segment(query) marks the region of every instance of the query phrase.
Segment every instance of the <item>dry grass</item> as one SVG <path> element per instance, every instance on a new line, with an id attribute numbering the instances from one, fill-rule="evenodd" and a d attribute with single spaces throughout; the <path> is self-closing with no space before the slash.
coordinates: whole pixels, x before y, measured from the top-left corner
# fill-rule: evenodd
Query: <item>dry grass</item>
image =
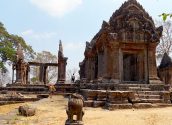
<path id="1" fill-rule="evenodd" d="M 167 107 L 169 108 L 146 109 L 139 109 L 120 110 L 110 111 L 99 108 L 85 108 L 84 123 L 86 125 L 172 125 L 172 107 Z M 35 116 L 31 117 L 26 117 L 18 116 L 15 112 L 12 116 L 8 116 L 11 118 L 5 122 L 4 123 L 12 125 L 64 125 L 67 117 L 65 110 L 67 102 L 68 101 L 61 96 L 55 96 L 51 99 L 44 99 L 37 102 L 31 103 L 30 104 L 36 107 L 37 107 L 37 112 Z M 1 106 L 0 109 L 0 114 L 8 113 L 9 111 L 13 110 L 22 104 L 17 104 L 15 105 Z M 1 114 L 0 117 L 1 119 Z"/>
<path id="2" fill-rule="evenodd" d="M 18 108 L 19 105 L 22 105 L 18 103 L 19 104 L 12 104 L 8 105 L 0 106 L 0 116 L 2 114 L 6 114 L 10 112 L 10 111 L 16 109 L 14 108 Z"/>

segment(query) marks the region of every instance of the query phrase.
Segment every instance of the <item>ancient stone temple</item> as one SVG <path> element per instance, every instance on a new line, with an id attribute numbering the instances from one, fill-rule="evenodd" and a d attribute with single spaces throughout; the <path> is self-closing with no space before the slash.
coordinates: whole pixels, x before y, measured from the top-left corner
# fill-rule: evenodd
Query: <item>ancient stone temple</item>
<path id="1" fill-rule="evenodd" d="M 63 82 L 62 83 L 66 80 L 66 71 L 67 59 L 69 58 L 65 57 L 64 58 L 63 49 L 63 48 L 61 40 L 60 41 L 59 45 L 58 58 L 58 78 L 57 83 L 61 82 L 59 83 Z"/>
<path id="2" fill-rule="evenodd" d="M 169 84 L 172 85 L 172 61 L 170 57 L 169 57 L 167 53 L 164 53 L 164 55 L 162 59 L 159 67 L 158 68 L 158 73 L 160 78 L 165 84 Z"/>
<path id="3" fill-rule="evenodd" d="M 80 75 L 81 79 L 86 79 L 87 81 L 100 80 L 107 80 L 111 81 L 115 83 L 137 83 L 141 84 L 158 83 L 162 83 L 157 76 L 157 70 L 155 53 L 156 47 L 160 40 L 161 34 L 162 36 L 163 26 L 156 28 L 152 18 L 149 15 L 139 3 L 135 0 L 129 0 L 123 4 L 119 9 L 115 11 L 108 22 L 104 21 L 100 30 L 94 37 L 90 42 L 86 42 L 86 46 L 84 54 L 85 56 L 84 60 L 79 64 L 80 68 Z"/>

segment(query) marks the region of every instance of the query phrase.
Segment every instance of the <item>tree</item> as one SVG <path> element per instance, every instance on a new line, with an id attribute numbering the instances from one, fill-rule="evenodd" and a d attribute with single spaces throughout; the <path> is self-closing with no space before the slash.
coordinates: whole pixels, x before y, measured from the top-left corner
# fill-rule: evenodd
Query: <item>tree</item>
<path id="1" fill-rule="evenodd" d="M 168 22 L 158 22 L 159 25 L 163 25 L 163 34 L 160 40 L 160 42 L 157 48 L 157 58 L 163 58 L 161 57 L 165 54 L 164 53 L 170 54 L 170 53 L 172 50 L 172 22 L 170 21 L 166 21 Z"/>
<path id="2" fill-rule="evenodd" d="M 46 63 L 57 63 L 57 57 L 51 53 L 47 51 L 43 51 L 41 52 L 36 54 L 35 58 L 32 60 L 33 62 Z M 58 74 L 58 72 L 57 67 L 49 66 L 47 69 L 47 73 L 48 77 L 47 81 L 50 82 L 56 82 Z M 33 67 L 33 70 L 31 72 L 34 77 L 32 79 L 33 81 L 37 81 L 39 77 L 39 68 L 37 67 Z"/>
<path id="3" fill-rule="evenodd" d="M 32 58 L 34 54 L 34 52 L 31 46 L 27 45 L 23 38 L 19 36 L 11 34 L 9 34 L 2 23 L 0 21 L 0 69 L 6 70 L 4 69 L 6 69 L 5 64 L 6 62 L 11 61 L 15 61 L 16 57 L 15 59 L 16 49 L 19 44 L 22 46 L 22 47 L 24 51 L 26 58 Z"/>

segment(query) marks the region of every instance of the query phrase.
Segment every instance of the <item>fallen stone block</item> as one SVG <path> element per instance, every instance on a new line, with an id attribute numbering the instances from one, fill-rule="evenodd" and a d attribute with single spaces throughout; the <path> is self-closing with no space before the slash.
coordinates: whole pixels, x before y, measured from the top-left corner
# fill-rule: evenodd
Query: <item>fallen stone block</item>
<path id="1" fill-rule="evenodd" d="M 28 117 L 29 116 L 34 116 L 36 112 L 36 109 L 32 107 L 27 105 L 22 105 L 24 106 L 19 106 L 18 110 L 19 114 L 20 115 Z"/>

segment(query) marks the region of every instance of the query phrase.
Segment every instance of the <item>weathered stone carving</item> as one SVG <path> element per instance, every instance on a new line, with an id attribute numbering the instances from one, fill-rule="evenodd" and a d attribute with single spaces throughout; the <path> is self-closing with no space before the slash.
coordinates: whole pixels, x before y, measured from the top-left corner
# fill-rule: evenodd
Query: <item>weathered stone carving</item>
<path id="1" fill-rule="evenodd" d="M 15 83 L 19 84 L 26 85 L 27 83 L 29 68 L 29 64 L 24 61 L 24 57 L 22 48 L 20 44 L 19 45 L 17 49 L 16 56 L 16 60 L 13 65 L 13 76 L 14 74 L 14 70 L 16 70 L 16 79 Z"/>
<path id="2" fill-rule="evenodd" d="M 22 105 L 24 106 L 19 106 L 18 111 L 20 115 L 28 117 L 29 116 L 34 116 L 36 112 L 36 109 L 31 107 L 27 105 Z"/>
<path id="3" fill-rule="evenodd" d="M 68 106 L 68 110 L 67 108 L 66 112 L 68 116 L 68 120 L 67 118 L 65 125 L 83 125 L 82 116 L 83 118 L 84 113 L 83 108 L 84 104 L 84 100 L 82 96 L 78 94 L 72 94 L 70 98 L 69 97 Z M 73 116 L 76 115 L 77 117 L 75 121 L 73 118 Z"/>

